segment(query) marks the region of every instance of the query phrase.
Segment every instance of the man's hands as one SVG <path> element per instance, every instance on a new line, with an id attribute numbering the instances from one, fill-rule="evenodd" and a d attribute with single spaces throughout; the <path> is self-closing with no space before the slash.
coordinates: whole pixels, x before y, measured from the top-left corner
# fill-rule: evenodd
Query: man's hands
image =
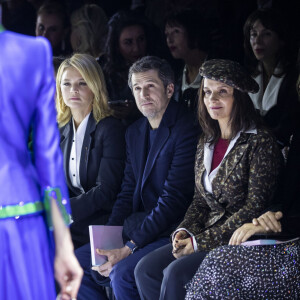
<path id="1" fill-rule="evenodd" d="M 279 220 L 281 219 L 283 215 L 281 211 L 275 212 L 268 211 L 259 217 L 252 220 L 252 223 L 247 223 L 243 225 L 234 232 L 229 242 L 229 245 L 239 245 L 243 242 L 247 241 L 251 236 L 257 233 L 277 232 L 281 232 L 281 224 Z"/>
<path id="2" fill-rule="evenodd" d="M 96 250 L 99 255 L 102 255 L 107 256 L 108 260 L 106 263 L 98 267 L 93 267 L 92 269 L 99 272 L 102 276 L 108 277 L 114 265 L 131 254 L 131 250 L 126 246 L 122 247 L 124 248 L 109 250 L 104 250 L 98 249 Z"/>
<path id="3" fill-rule="evenodd" d="M 191 239 L 186 231 L 182 230 L 178 232 L 177 232 L 173 240 L 173 250 L 172 252 L 175 258 L 178 258 L 182 256 L 188 255 L 194 252 L 193 244 Z"/>

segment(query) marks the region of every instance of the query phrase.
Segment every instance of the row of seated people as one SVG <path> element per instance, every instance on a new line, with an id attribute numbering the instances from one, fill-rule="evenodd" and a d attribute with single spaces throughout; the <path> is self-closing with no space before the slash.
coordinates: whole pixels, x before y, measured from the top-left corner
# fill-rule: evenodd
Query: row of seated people
<path id="1" fill-rule="evenodd" d="M 296 82 L 298 73 L 295 64 L 297 56 L 297 48 L 294 43 L 295 37 L 283 16 L 276 10 L 258 11 L 252 13 L 248 18 L 244 27 L 245 65 L 260 87 L 258 94 L 249 94 L 256 108 L 260 113 L 267 125 L 272 129 L 281 148 L 288 146 L 291 134 L 295 128 L 297 117 L 300 109 L 296 92 L 294 87 Z M 72 21 L 73 27 L 71 38 L 74 51 L 81 53 L 89 53 L 97 59 L 103 70 L 108 92 L 108 99 L 115 116 L 123 120 L 124 125 L 129 125 L 141 116 L 135 104 L 134 97 L 127 84 L 128 68 L 137 60 L 146 55 L 153 55 L 161 57 L 166 57 L 163 50 L 156 46 L 161 44 L 157 35 L 153 37 L 152 28 L 142 17 L 131 12 L 118 12 L 108 21 L 108 34 L 103 48 L 103 25 L 98 20 L 105 20 L 101 16 L 102 11 L 100 7 L 85 6 L 73 13 Z M 174 96 L 175 100 L 182 103 L 195 113 L 196 121 L 198 92 L 200 85 L 201 77 L 198 71 L 204 61 L 213 58 L 221 58 L 225 55 L 213 44 L 208 26 L 197 11 L 186 10 L 167 15 L 165 22 L 165 36 L 170 55 L 177 61 L 182 61 L 183 65 L 175 66 L 176 80 Z M 91 31 L 99 33 L 96 37 Z"/>
<path id="2" fill-rule="evenodd" d="M 187 110 L 171 99 L 174 93 L 174 74 L 168 62 L 157 57 L 147 56 L 134 63 L 129 69 L 128 82 L 134 96 L 137 106 L 143 117 L 128 127 L 125 135 L 126 143 L 126 158 L 124 170 L 125 153 L 124 128 L 121 122 L 113 117 L 107 103 L 107 96 L 103 74 L 96 59 L 88 55 L 76 54 L 62 62 L 58 70 L 56 81 L 57 87 L 56 99 L 59 125 L 61 129 L 61 145 L 64 153 L 65 171 L 70 193 L 73 218 L 71 229 L 78 259 L 85 271 L 78 299 L 107 299 L 102 285 L 108 281 L 104 279 L 109 276 L 116 299 L 183 299 L 185 295 L 185 284 L 191 279 L 202 261 L 209 251 L 230 241 L 233 246 L 246 239 L 239 236 L 241 226 L 262 214 L 274 200 L 283 164 L 280 149 L 272 133 L 263 124 L 248 94 L 256 94 L 260 88 L 257 82 L 238 64 L 231 61 L 217 59 L 204 62 L 200 70 L 202 80 L 198 108 L 198 115 L 201 126 L 195 124 L 193 112 Z M 124 248 L 106 251 L 99 249 L 98 254 L 108 256 L 107 263 L 92 271 L 90 264 L 90 244 L 82 245 L 88 241 L 87 226 L 92 224 L 124 225 Z M 284 216 L 282 224 L 289 224 L 289 211 L 283 208 Z M 254 231 L 263 231 L 263 217 L 259 219 Z M 284 245 L 299 253 L 299 241 L 292 244 Z M 189 285 L 190 296 L 193 288 L 199 291 L 204 285 Z M 200 267 L 196 276 L 212 273 Z M 287 286 L 295 293 L 299 293 L 299 286 Z M 211 264 L 209 255 L 203 265 Z M 295 197 L 289 197 L 290 202 L 297 201 Z M 211 290 L 200 290 L 199 295 Z M 217 274 L 227 271 L 220 268 Z M 269 291 L 276 295 L 278 289 Z M 295 234 L 299 229 L 291 227 Z M 168 241 L 172 233 L 172 244 Z M 272 253 L 272 246 L 266 249 Z M 300 217 L 297 211 L 295 220 Z M 294 260 L 299 264 L 297 255 Z"/>
<path id="3" fill-rule="evenodd" d="M 210 22 L 197 10 L 188 10 L 166 13 L 164 24 L 165 42 L 168 47 L 168 54 L 163 48 L 162 33 L 156 31 L 153 26 L 143 15 L 129 11 L 118 12 L 109 19 L 101 7 L 93 4 L 83 6 L 72 12 L 70 19 L 60 2 L 46 2 L 37 11 L 36 35 L 42 35 L 48 38 L 52 45 L 54 55 L 64 54 L 73 52 L 90 54 L 98 60 L 104 72 L 108 93 L 108 99 L 115 115 L 128 125 L 141 116 L 135 104 L 133 96 L 127 84 L 127 78 L 129 67 L 138 59 L 146 55 L 155 55 L 161 57 L 173 58 L 181 63 L 175 64 L 177 77 L 174 96 L 175 100 L 186 104 L 192 111 L 196 111 L 197 103 L 197 92 L 200 86 L 201 78 L 198 71 L 204 60 L 212 58 L 222 58 L 226 53 L 212 41 L 212 30 Z M 297 32 L 290 26 L 293 20 L 286 20 L 285 15 L 282 11 L 267 10 L 253 12 L 246 21 L 244 28 L 244 39 L 245 65 L 260 86 L 260 92 L 251 96 L 255 106 L 260 112 L 268 126 L 272 128 L 281 147 L 287 146 L 299 111 L 297 97 L 294 87 L 298 75 L 295 64 L 298 49 L 296 44 Z M 70 50 L 66 45 L 70 43 Z"/>

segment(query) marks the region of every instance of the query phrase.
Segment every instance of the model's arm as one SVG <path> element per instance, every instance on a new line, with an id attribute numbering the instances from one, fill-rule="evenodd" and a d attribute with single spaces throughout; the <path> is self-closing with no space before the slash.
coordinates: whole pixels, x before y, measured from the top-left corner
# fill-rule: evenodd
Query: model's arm
<path id="1" fill-rule="evenodd" d="M 72 298 L 70 299 L 76 298 L 80 285 L 83 272 L 74 254 L 73 244 L 72 243 L 69 228 L 65 224 L 57 205 L 56 201 L 52 199 L 51 207 L 52 215 L 52 221 L 54 230 L 55 246 L 55 266 L 54 264 L 55 272 L 55 277 L 60 285 L 61 289 L 60 293 L 62 298 L 62 300 Z"/>
<path id="2" fill-rule="evenodd" d="M 56 243 L 55 272 L 57 279 L 61 285 L 64 299 L 68 299 L 71 297 L 76 297 L 82 275 L 82 271 L 75 257 L 68 227 L 67 218 L 63 219 L 63 216 L 68 216 L 69 208 L 68 194 L 64 178 L 62 155 L 59 144 L 59 134 L 56 122 L 56 112 L 54 106 L 54 94 L 55 88 L 53 75 L 52 56 L 49 43 L 43 39 L 39 39 L 41 43 L 36 46 L 40 46 L 42 62 L 39 66 L 42 75 L 37 77 L 42 81 L 38 83 L 40 87 L 36 96 L 37 100 L 36 110 L 33 121 L 33 135 L 34 157 L 35 165 L 38 175 L 41 192 L 46 190 L 45 206 L 49 205 L 48 214 L 48 220 L 53 223 L 48 225 L 54 229 L 54 234 Z M 68 284 L 72 286 L 67 288 Z"/>

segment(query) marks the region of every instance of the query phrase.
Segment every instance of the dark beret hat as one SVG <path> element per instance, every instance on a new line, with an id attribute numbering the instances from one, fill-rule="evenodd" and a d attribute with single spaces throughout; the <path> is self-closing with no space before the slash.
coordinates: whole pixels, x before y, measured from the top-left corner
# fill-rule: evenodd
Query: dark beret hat
<path id="1" fill-rule="evenodd" d="M 257 93 L 259 89 L 259 85 L 256 82 L 242 66 L 238 63 L 230 60 L 218 59 L 213 59 L 204 62 L 200 68 L 199 72 L 202 77 L 217 81 L 222 82 L 230 86 L 243 92 L 250 93 Z"/>

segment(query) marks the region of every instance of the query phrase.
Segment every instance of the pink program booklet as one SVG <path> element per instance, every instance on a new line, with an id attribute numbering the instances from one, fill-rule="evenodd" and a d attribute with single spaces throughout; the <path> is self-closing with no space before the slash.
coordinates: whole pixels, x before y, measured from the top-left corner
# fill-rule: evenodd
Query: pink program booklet
<path id="1" fill-rule="evenodd" d="M 107 262 L 107 257 L 96 253 L 96 249 L 110 250 L 112 249 L 121 248 L 124 246 L 122 236 L 122 232 L 123 226 L 116 226 L 94 225 L 90 225 L 89 228 L 90 243 L 91 249 L 92 266 L 99 266 Z"/>

